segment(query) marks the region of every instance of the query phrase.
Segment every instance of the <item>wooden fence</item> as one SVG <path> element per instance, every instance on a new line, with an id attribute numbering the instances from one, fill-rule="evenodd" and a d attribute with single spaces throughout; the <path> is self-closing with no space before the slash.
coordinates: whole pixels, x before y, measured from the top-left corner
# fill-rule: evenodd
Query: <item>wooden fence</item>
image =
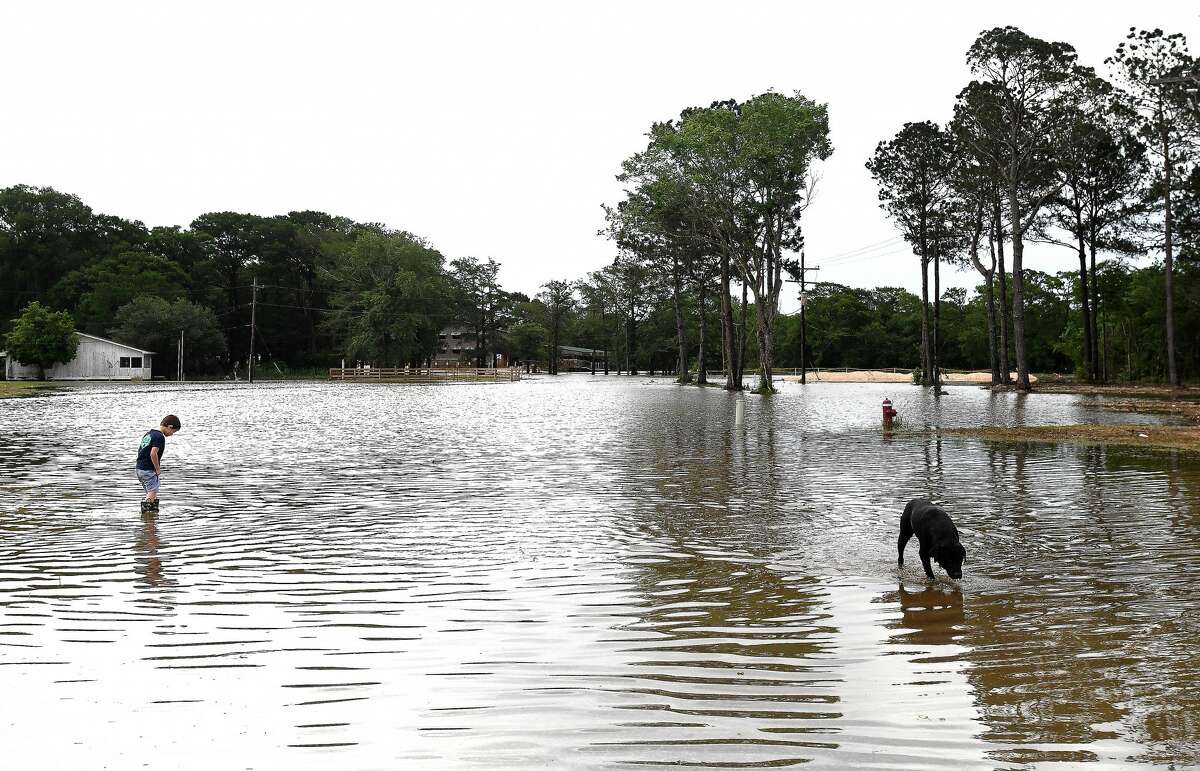
<path id="1" fill-rule="evenodd" d="M 449 368 L 445 369 L 368 367 L 370 368 L 329 368 L 329 380 L 351 382 L 427 383 L 446 382 L 508 382 L 521 380 L 521 371 L 517 368 Z"/>

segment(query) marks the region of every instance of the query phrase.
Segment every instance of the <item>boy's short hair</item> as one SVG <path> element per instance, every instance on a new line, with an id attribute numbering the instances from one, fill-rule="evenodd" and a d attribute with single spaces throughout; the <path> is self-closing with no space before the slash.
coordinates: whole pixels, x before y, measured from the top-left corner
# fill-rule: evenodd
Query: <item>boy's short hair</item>
<path id="1" fill-rule="evenodd" d="M 182 427 L 179 418 L 172 414 L 166 416 L 160 421 L 160 425 L 178 430 Z"/>

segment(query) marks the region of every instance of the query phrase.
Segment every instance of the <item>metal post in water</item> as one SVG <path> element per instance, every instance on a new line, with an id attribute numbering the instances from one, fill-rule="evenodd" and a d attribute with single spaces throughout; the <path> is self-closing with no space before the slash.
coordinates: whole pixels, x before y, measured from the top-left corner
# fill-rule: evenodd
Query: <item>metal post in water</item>
<path id="1" fill-rule="evenodd" d="M 740 426 L 744 425 L 744 400 L 738 399 L 735 404 L 735 426 Z"/>

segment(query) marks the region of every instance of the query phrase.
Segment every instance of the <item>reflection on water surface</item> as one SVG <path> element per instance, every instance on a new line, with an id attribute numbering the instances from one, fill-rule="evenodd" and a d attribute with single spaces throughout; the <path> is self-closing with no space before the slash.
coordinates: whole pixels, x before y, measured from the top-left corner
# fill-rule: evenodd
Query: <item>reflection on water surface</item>
<path id="1" fill-rule="evenodd" d="M 312 385 L 79 387 L 51 397 L 0 401 L 0 724 L 8 757 L 47 767 L 584 767 L 673 764 L 707 767 L 1059 768 L 1064 760 L 1111 768 L 1200 763 L 1200 504 L 1200 463 L 1195 456 L 1038 445 L 994 445 L 878 431 L 879 403 L 890 395 L 910 426 L 1147 420 L 1146 416 L 1104 415 L 1071 396 L 992 394 L 964 387 L 939 400 L 903 385 L 789 385 L 770 401 L 747 396 L 746 426 L 734 428 L 731 396 L 716 389 L 680 388 L 661 380 L 571 377 L 498 385 Z M 920 494 L 942 501 L 955 518 L 969 553 L 963 582 L 925 582 L 913 550 L 902 573 L 894 567 L 898 517 L 905 501 Z M 161 513 L 139 516 L 131 453 L 141 432 L 169 411 L 181 415 L 185 429 L 168 441 Z"/>

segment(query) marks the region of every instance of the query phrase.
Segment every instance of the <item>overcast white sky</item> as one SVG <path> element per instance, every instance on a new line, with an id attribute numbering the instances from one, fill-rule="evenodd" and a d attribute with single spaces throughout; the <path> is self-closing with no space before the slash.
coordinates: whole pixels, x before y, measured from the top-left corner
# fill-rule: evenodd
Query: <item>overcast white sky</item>
<path id="1" fill-rule="evenodd" d="M 0 186 L 23 183 L 75 193 L 96 210 L 157 225 L 186 225 L 204 211 L 231 210 L 267 215 L 311 208 L 422 234 L 449 258 L 470 255 L 500 260 L 504 286 L 533 294 L 548 279 L 574 279 L 611 261 L 614 247 L 595 233 L 604 224 L 600 206 L 621 196 L 614 176 L 622 159 L 643 147 L 649 124 L 714 100 L 797 90 L 830 106 L 834 156 L 824 165 L 818 198 L 805 216 L 809 263 L 823 265 L 818 278 L 858 286 L 897 285 L 919 289 L 917 265 L 877 207 L 875 186 L 862 166 L 876 144 L 909 120 L 948 120 L 956 92 L 970 79 L 962 56 L 980 30 L 1010 23 L 1038 37 L 1069 42 L 1097 69 L 1132 25 L 1182 32 L 1200 50 L 1200 11 L 1192 2 L 836 2 L 559 2 L 379 2 L 7 3 L 0 7 L 0 63 L 6 79 L 0 103 Z M 1054 271 L 1072 266 L 1071 252 L 1044 247 L 1035 253 L 1031 266 Z M 946 283 L 973 286 L 974 275 L 958 274 Z"/>

